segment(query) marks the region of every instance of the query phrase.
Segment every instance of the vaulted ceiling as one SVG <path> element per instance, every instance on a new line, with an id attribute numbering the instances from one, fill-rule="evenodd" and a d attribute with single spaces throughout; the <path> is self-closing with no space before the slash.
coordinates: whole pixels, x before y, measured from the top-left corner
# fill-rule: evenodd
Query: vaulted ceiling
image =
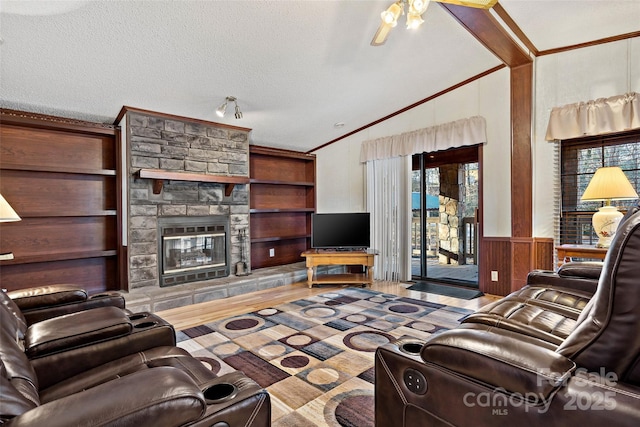
<path id="1" fill-rule="evenodd" d="M 416 31 L 405 30 L 402 18 L 383 46 L 373 47 L 369 44 L 380 22 L 380 12 L 388 7 L 392 0 L 274 0 L 90 1 L 82 0 L 53 2 L 0 0 L 0 103 L 2 107 L 112 124 L 123 105 L 177 115 L 251 128 L 253 144 L 308 151 L 502 64 L 503 63 L 439 4 L 433 1 L 424 15 L 424 24 Z M 501 22 L 511 20 L 529 42 L 522 43 L 523 51 L 531 50 L 531 55 L 623 35 L 640 36 L 640 0 L 500 0 L 498 6 L 506 13 L 489 12 Z M 244 118 L 239 120 L 229 113 L 221 119 L 214 112 L 227 96 L 236 96 Z"/>

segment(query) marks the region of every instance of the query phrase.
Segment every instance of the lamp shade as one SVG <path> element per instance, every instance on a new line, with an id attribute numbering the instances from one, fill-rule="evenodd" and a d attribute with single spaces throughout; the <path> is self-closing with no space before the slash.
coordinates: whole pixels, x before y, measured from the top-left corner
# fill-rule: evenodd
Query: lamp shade
<path id="1" fill-rule="evenodd" d="M 21 219 L 1 194 L 0 195 L 0 222 L 20 221 Z"/>
<path id="2" fill-rule="evenodd" d="M 624 173 L 620 167 L 603 167 L 598 169 L 592 178 L 587 188 L 582 196 L 581 200 L 585 201 L 590 200 L 613 200 L 634 199 L 639 197 Z"/>

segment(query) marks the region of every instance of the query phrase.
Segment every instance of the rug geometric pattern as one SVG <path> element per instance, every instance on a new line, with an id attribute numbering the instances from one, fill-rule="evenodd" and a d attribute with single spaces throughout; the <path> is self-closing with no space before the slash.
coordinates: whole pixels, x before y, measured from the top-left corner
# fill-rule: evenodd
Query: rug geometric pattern
<path id="1" fill-rule="evenodd" d="M 219 375 L 236 370 L 242 371 L 270 392 L 272 407 L 272 427 L 334 427 L 343 426 L 364 427 L 373 426 L 374 352 L 377 347 L 395 339 L 408 337 L 426 339 L 431 335 L 455 327 L 471 310 L 382 293 L 361 288 L 347 288 L 209 323 L 177 332 L 178 345 L 188 351 Z"/>

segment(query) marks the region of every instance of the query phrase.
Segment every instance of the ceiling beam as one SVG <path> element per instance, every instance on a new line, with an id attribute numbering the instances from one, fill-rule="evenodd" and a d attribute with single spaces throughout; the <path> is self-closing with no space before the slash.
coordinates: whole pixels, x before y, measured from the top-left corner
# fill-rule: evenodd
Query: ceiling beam
<path id="1" fill-rule="evenodd" d="M 462 6 L 445 3 L 439 3 L 446 11 L 464 27 L 484 46 L 503 62 L 507 67 L 513 68 L 530 63 L 532 63 L 532 59 L 512 38 L 496 18 L 493 17 L 489 10 Z"/>

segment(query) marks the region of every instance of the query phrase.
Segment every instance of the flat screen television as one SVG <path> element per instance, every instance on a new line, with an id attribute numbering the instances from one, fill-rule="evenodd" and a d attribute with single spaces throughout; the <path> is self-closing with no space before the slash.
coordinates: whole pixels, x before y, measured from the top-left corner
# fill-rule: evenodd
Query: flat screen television
<path id="1" fill-rule="evenodd" d="M 316 213 L 312 214 L 312 219 L 311 246 L 314 248 L 356 250 L 369 248 L 370 244 L 370 213 L 357 212 L 359 213 Z"/>

